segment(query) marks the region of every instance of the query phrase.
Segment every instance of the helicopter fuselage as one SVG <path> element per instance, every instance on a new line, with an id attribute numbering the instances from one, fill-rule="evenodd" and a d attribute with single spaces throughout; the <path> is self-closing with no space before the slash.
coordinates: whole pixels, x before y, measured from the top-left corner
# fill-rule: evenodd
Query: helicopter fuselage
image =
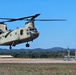
<path id="1" fill-rule="evenodd" d="M 5 32 L 1 34 L 0 35 L 0 45 L 7 46 L 14 46 L 21 43 L 27 42 L 28 44 L 29 41 L 33 41 L 35 39 L 39 36 L 39 34 L 37 30 L 33 25 L 33 22 L 29 22 L 31 23 L 27 23 L 25 27 L 21 28 L 17 28 L 14 30 L 12 30 L 8 31 L 8 30 Z"/>

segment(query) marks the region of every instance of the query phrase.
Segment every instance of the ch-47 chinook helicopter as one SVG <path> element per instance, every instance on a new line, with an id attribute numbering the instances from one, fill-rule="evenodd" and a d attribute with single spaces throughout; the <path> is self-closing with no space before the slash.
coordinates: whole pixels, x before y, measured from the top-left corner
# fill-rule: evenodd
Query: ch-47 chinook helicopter
<path id="1" fill-rule="evenodd" d="M 36 14 L 32 16 L 30 16 L 19 18 L 0 18 L 0 19 L 5 21 L 0 22 L 0 45 L 3 46 L 9 46 L 10 49 L 12 49 L 12 46 L 16 46 L 18 44 L 22 43 L 27 42 L 26 47 L 27 47 L 31 46 L 27 43 L 30 41 L 33 41 L 35 39 L 39 36 L 39 32 L 37 30 L 34 25 L 34 21 L 65 21 L 65 19 L 34 19 L 40 15 L 41 14 Z M 7 26 L 6 26 L 5 22 L 10 22 L 19 21 L 20 20 L 24 20 L 28 21 L 25 23 L 25 27 L 21 28 L 18 28 L 14 30 L 7 30 Z"/>

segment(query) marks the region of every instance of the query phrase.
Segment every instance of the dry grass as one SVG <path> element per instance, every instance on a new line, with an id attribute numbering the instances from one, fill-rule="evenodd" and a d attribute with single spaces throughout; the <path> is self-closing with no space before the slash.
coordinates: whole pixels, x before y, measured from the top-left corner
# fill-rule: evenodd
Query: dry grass
<path id="1" fill-rule="evenodd" d="M 0 75 L 76 75 L 76 64 L 0 64 Z"/>

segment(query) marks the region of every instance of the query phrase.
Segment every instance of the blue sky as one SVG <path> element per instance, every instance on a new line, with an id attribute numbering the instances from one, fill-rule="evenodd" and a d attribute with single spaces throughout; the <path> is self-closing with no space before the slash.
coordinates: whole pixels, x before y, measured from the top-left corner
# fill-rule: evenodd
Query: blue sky
<path id="1" fill-rule="evenodd" d="M 67 48 L 69 46 L 71 48 L 76 48 L 76 0 L 0 0 L 0 17 L 2 18 L 6 17 L 11 18 L 15 18 L 27 16 L 32 15 L 39 13 L 42 14 L 36 19 L 62 19 L 60 18 L 64 19 L 68 19 L 67 20 L 66 22 L 35 22 L 35 26 L 38 30 L 40 34 L 38 38 L 32 42 L 29 42 L 30 46 L 30 49 L 37 48 L 43 48 L 47 49 L 45 48 L 60 47 Z M 16 21 L 18 22 L 6 23 L 8 27 L 8 29 L 15 29 L 16 27 L 20 27 L 19 28 L 24 26 L 25 22 L 26 21 Z M 26 43 L 18 45 L 15 48 L 19 49 L 22 48 L 28 49 L 25 46 Z M 8 50 L 8 47 L 2 46 L 0 46 L 0 48 L 7 48 Z"/>

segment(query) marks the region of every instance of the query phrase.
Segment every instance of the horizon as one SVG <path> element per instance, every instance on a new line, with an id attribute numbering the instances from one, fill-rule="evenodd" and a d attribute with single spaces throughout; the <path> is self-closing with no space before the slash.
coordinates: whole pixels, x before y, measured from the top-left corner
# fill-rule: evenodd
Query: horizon
<path id="1" fill-rule="evenodd" d="M 8 50 L 12 51 L 13 50 L 17 49 L 16 50 L 21 50 L 21 49 L 25 50 L 29 50 L 38 49 L 68 49 L 66 50 L 70 49 L 68 50 L 75 49 L 76 49 L 76 48 L 70 48 L 66 47 L 68 48 L 58 47 L 52 47 L 48 48 L 28 48 L 30 49 L 21 48 L 20 49 L 14 48 L 10 49 L 12 50 L 5 48 L 0 48 L 0 49 L 5 50 L 3 49 Z"/>

